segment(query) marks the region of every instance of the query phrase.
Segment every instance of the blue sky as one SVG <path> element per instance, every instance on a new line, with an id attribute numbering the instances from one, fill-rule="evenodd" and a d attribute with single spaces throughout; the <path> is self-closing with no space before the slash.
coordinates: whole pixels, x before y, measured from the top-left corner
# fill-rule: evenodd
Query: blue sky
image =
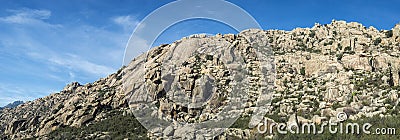
<path id="1" fill-rule="evenodd" d="M 61 90 L 68 82 L 77 81 L 83 84 L 94 81 L 116 71 L 121 67 L 125 46 L 136 25 L 148 14 L 159 7 L 170 2 L 157 0 L 104 0 L 100 1 L 96 0 L 66 0 L 62 1 L 44 0 L 17 1 L 12 0 L 2 0 L 0 6 L 0 106 L 16 100 L 31 100 L 42 97 Z M 395 7 L 400 5 L 400 1 L 384 1 L 361 0 L 349 1 L 343 0 L 313 1 L 307 0 L 299 1 L 235 0 L 229 1 L 250 13 L 260 24 L 265 29 L 277 29 L 290 30 L 297 27 L 312 27 L 316 22 L 324 24 L 330 23 L 332 19 L 361 22 L 366 26 L 374 26 L 379 29 L 391 29 L 400 19 L 400 8 Z M 161 35 L 155 44 L 170 43 L 185 36 L 196 33 L 237 33 L 233 29 L 221 23 L 198 19 L 180 23 L 171 27 Z"/>

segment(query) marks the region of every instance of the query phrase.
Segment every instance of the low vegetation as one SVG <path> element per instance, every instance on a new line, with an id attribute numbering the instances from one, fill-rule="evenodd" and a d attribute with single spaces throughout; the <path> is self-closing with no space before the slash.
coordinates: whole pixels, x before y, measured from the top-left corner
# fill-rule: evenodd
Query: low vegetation
<path id="1" fill-rule="evenodd" d="M 48 138 L 53 139 L 69 139 L 84 138 L 86 137 L 90 139 L 90 135 L 102 135 L 105 137 L 109 137 L 113 139 L 123 139 L 127 138 L 132 140 L 147 139 L 147 130 L 138 122 L 134 116 L 130 115 L 125 116 L 120 112 L 114 112 L 109 114 L 108 119 L 86 126 L 80 128 L 70 127 L 66 127 L 60 128 L 54 131 L 48 135 Z"/>

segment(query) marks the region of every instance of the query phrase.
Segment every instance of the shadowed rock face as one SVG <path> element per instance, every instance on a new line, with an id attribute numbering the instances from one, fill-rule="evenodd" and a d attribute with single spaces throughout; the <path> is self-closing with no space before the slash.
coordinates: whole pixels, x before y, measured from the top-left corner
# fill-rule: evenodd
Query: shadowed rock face
<path id="1" fill-rule="evenodd" d="M 249 82 L 248 93 L 242 93 L 249 97 L 243 107 L 241 117 L 245 118 L 252 114 L 256 105 L 258 97 L 262 91 L 260 87 L 267 84 L 259 80 L 263 69 L 252 48 L 256 45 L 264 45 L 273 49 L 276 78 L 274 82 L 274 89 L 272 103 L 269 107 L 268 115 L 280 116 L 269 121 L 297 122 L 318 122 L 332 120 L 338 112 L 349 112 L 349 119 L 356 119 L 362 116 L 385 115 L 389 112 L 398 111 L 393 109 L 399 102 L 398 98 L 400 77 L 400 35 L 399 31 L 400 25 L 396 25 L 389 37 L 386 31 L 379 31 L 372 27 L 366 28 L 358 23 L 347 23 L 343 21 L 334 21 L 330 24 L 324 25 L 317 24 L 311 28 L 298 28 L 291 31 L 269 30 L 270 31 L 252 30 L 244 31 L 237 35 L 221 35 L 209 37 L 198 35 L 191 36 L 167 45 L 154 48 L 147 54 L 138 56 L 127 66 L 122 68 L 117 72 L 90 84 L 82 85 L 78 83 L 72 83 L 68 85 L 61 91 L 39 99 L 25 103 L 14 108 L 5 108 L 0 111 L 0 138 L 12 139 L 29 138 L 35 137 L 44 138 L 53 131 L 65 126 L 80 127 L 93 124 L 107 119 L 109 113 L 117 110 L 130 114 L 132 109 L 140 105 L 140 101 L 153 100 L 158 108 L 156 114 L 164 114 L 160 119 L 173 120 L 179 122 L 201 122 L 214 119 L 222 106 L 230 102 L 229 92 L 235 82 L 225 63 L 217 60 L 223 59 L 234 61 L 240 57 L 246 65 L 234 66 L 239 69 L 244 69 L 248 71 L 246 78 Z M 162 131 L 152 131 L 147 135 L 151 138 L 198 138 L 201 136 L 184 137 L 187 132 L 178 126 L 174 126 Z M 254 129 L 230 128 L 217 138 L 223 139 L 230 136 L 248 139 L 254 133 Z M 171 100 L 175 98 L 190 101 L 193 105 L 202 107 L 190 108 Z M 191 55 L 193 51 L 204 52 L 199 55 Z M 171 94 L 172 89 L 180 92 L 176 94 Z M 174 72 L 164 71 L 175 68 Z M 127 83 L 131 86 L 123 86 Z"/>

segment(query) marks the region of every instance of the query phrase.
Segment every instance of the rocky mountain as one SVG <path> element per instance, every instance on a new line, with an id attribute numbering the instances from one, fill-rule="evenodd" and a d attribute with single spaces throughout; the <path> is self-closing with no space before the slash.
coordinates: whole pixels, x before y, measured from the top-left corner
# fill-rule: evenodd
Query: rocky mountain
<path id="1" fill-rule="evenodd" d="M 18 106 L 19 105 L 23 104 L 25 102 L 21 101 L 15 101 L 15 102 L 8 104 L 5 106 L 4 107 L 0 107 L 0 109 L 7 108 L 14 108 Z"/>
<path id="2" fill-rule="evenodd" d="M 136 58 L 127 66 L 122 68 L 117 72 L 95 82 L 83 85 L 75 82 L 68 85 L 61 91 L 39 99 L 22 104 L 15 108 L 4 108 L 0 114 L 0 139 L 27 139 L 31 138 L 44 139 L 109 139 L 114 138 L 149 139 L 166 138 L 189 139 L 211 139 L 213 136 L 199 135 L 181 124 L 186 123 L 196 123 L 222 119 L 217 116 L 224 106 L 237 99 L 229 96 L 234 88 L 246 91 L 237 97 L 247 96 L 245 103 L 237 112 L 242 112 L 236 122 L 216 138 L 221 139 L 238 138 L 242 139 L 267 138 L 274 137 L 274 134 L 258 134 L 254 128 L 249 128 L 250 117 L 255 111 L 259 97 L 264 92 L 269 92 L 272 98 L 271 104 L 267 105 L 268 113 L 263 118 L 273 122 L 296 123 L 313 122 L 319 124 L 326 121 L 338 121 L 336 115 L 340 112 L 345 112 L 352 121 L 368 117 L 378 116 L 385 117 L 394 116 L 399 113 L 400 67 L 400 23 L 391 30 L 378 30 L 373 27 L 366 27 L 357 22 L 333 21 L 325 25 L 316 24 L 311 28 L 297 28 L 291 31 L 273 30 L 247 30 L 235 35 L 231 34 L 214 36 L 196 35 L 184 38 L 173 43 L 159 46 Z M 160 119 L 175 122 L 172 126 L 164 129 L 151 128 L 147 131 L 132 114 L 148 100 L 157 108 L 153 115 Z M 206 104 L 197 108 L 188 108 L 171 100 L 174 95 L 166 90 L 168 84 L 181 87 L 182 98 L 197 102 L 207 98 Z M 228 66 L 248 71 L 240 77 L 249 84 L 243 86 L 234 86 L 241 83 L 235 79 L 235 73 L 228 70 Z M 214 79 L 215 90 L 206 91 L 202 82 L 204 75 L 208 75 Z M 227 65 L 221 59 L 232 60 L 239 57 L 244 65 Z M 272 54 L 257 54 L 255 47 L 270 48 Z M 273 64 L 267 73 L 274 75 L 262 75 L 268 64 Z M 206 52 L 203 55 L 189 55 L 190 51 Z M 260 59 L 260 55 L 271 55 L 273 59 Z M 275 81 L 262 81 L 269 76 L 275 76 Z M 176 69 L 174 73 L 163 70 L 167 68 Z M 267 85 L 273 84 L 272 88 Z"/>

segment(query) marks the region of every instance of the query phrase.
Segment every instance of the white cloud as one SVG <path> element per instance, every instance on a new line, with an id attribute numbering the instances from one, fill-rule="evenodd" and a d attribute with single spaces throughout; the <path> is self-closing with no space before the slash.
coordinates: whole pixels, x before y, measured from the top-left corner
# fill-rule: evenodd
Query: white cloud
<path id="1" fill-rule="evenodd" d="M 62 67 L 65 67 L 71 70 L 86 72 L 86 73 L 93 74 L 97 76 L 105 76 L 112 73 L 116 71 L 116 70 L 110 67 L 105 66 L 94 63 L 87 61 L 76 55 L 70 54 L 69 54 L 65 57 L 61 57 L 53 56 L 53 57 L 49 59 L 49 61 Z M 75 78 L 75 74 L 71 75 L 71 73 L 69 73 L 69 75 L 71 78 Z"/>
<path id="2" fill-rule="evenodd" d="M 0 56 L 1 66 L 10 66 L 2 74 L 10 72 L 16 76 L 23 75 L 26 80 L 41 80 L 42 84 L 37 85 L 35 81 L 21 85 L 22 81 L 7 81 L 4 79 L 0 79 L 0 104 L 8 103 L 17 100 L 30 100 L 47 95 L 53 91 L 59 91 L 64 84 L 75 80 L 82 83 L 92 82 L 99 78 L 104 77 L 116 71 L 120 66 L 126 41 L 129 39 L 129 35 L 138 22 L 132 16 L 123 16 L 106 19 L 108 20 L 112 19 L 111 26 L 121 27 L 125 30 L 108 30 L 111 28 L 98 27 L 95 25 L 89 25 L 85 23 L 73 25 L 58 25 L 47 21 L 52 16 L 52 12 L 48 10 L 26 9 L 19 10 L 8 10 L 9 15 L 0 17 L 0 28 L 5 28 L 0 33 L 0 53 L 3 57 Z M 7 83 L 14 86 L 1 87 L 3 83 Z M 7 58 L 22 60 L 17 62 L 11 61 Z"/>
<path id="3" fill-rule="evenodd" d="M 6 43 L 7 49 L 18 49 L 19 54 L 24 54 L 32 60 L 49 64 L 45 67 L 52 68 L 52 70 L 64 69 L 71 70 L 64 74 L 68 75 L 70 80 L 74 80 L 78 77 L 82 78 L 82 72 L 86 74 L 89 77 L 103 77 L 117 71 L 110 66 L 113 64 L 120 64 L 123 54 L 123 45 L 129 36 L 124 34 L 127 32 L 105 30 L 105 29 L 87 25 L 82 25 L 70 27 L 64 26 L 60 26 L 55 31 L 52 27 L 57 25 L 42 21 L 51 17 L 51 11 L 47 10 L 23 9 L 21 10 L 8 10 L 11 14 L 10 16 L 0 17 L 0 22 L 13 23 L 28 25 L 27 29 L 22 32 L 17 32 L 21 30 L 15 30 L 16 35 L 10 36 L 5 33 L 0 33 L 0 43 Z M 134 17 L 129 16 L 114 17 L 115 23 L 121 26 L 135 25 Z M 29 32 L 32 27 L 30 25 L 46 25 L 33 27 L 42 31 L 40 35 L 35 32 Z M 55 37 L 51 40 L 37 40 L 36 36 L 38 35 L 48 39 Z M 60 80 L 54 74 L 47 76 L 58 81 Z M 58 42 L 67 42 L 60 45 L 54 45 Z M 98 57 L 100 53 L 102 57 Z"/>
<path id="4" fill-rule="evenodd" d="M 1 21 L 9 23 L 27 24 L 34 23 L 42 22 L 42 20 L 48 19 L 51 15 L 51 11 L 47 10 L 29 9 L 24 8 L 26 9 L 14 10 L 7 10 L 12 13 L 14 14 L 6 17 L 1 17 L 0 20 Z"/>
<path id="5" fill-rule="evenodd" d="M 76 77 L 75 74 L 76 73 L 70 72 L 69 73 L 70 81 L 76 81 L 75 78 Z"/>
<path id="6" fill-rule="evenodd" d="M 65 79 L 59 76 L 52 74 L 46 74 L 45 76 L 52 79 L 56 81 L 63 82 L 65 81 Z"/>
<path id="7" fill-rule="evenodd" d="M 125 65 L 129 64 L 132 59 L 148 51 L 149 47 L 149 42 L 145 39 L 142 38 L 138 36 L 131 36 L 130 39 L 135 39 L 135 41 L 130 40 L 130 42 L 134 42 L 133 43 L 127 44 L 125 46 L 126 52 L 124 52 L 123 65 Z M 143 29 L 146 25 L 130 15 L 127 15 L 123 16 L 119 16 L 112 18 L 112 21 L 116 24 L 124 28 L 125 33 L 127 34 L 131 34 L 133 30 L 139 31 Z"/>
<path id="8" fill-rule="evenodd" d="M 125 15 L 127 16 L 119 16 L 112 18 L 112 21 L 116 24 L 123 27 L 125 31 L 126 30 L 129 31 L 133 30 L 133 28 L 139 24 L 139 21 L 135 18 L 130 15 Z"/>

